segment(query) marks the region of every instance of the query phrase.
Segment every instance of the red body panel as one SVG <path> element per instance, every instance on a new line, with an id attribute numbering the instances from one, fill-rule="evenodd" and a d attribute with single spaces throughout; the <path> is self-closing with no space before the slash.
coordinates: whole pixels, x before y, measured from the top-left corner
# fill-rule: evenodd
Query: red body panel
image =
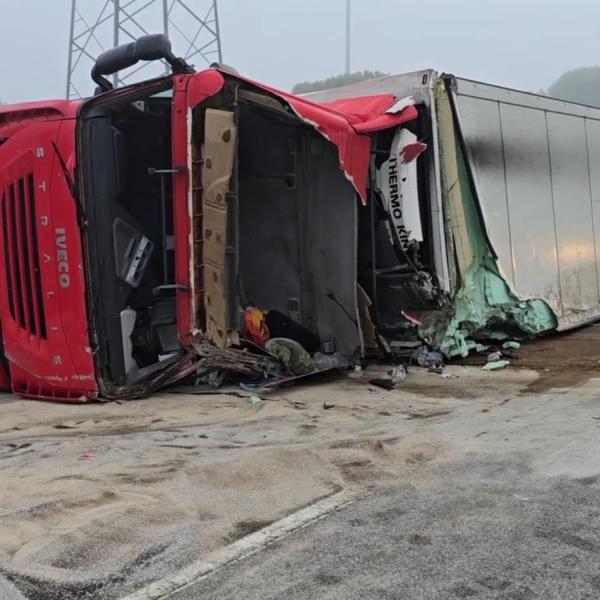
<path id="1" fill-rule="evenodd" d="M 0 315 L 4 350 L 9 366 L 12 391 L 26 397 L 74 402 L 96 398 L 97 389 L 89 340 L 81 241 L 76 208 L 56 154 L 58 149 L 72 173 L 75 163 L 75 113 L 79 103 L 59 101 L 55 103 L 30 103 L 0 109 L 0 138 L 8 138 L 0 147 L 0 218 L 2 243 L 0 243 Z"/>
<path id="2" fill-rule="evenodd" d="M 57 153 L 63 158 L 70 176 L 75 180 L 77 115 L 82 102 L 59 101 L 0 106 L 0 321 L 5 359 L 0 360 L 0 388 L 8 388 L 25 397 L 72 402 L 88 401 L 97 397 L 98 389 L 89 333 L 82 242 L 77 208 Z M 193 75 L 175 75 L 172 119 L 173 141 L 173 184 L 178 333 L 182 345 L 191 345 L 195 326 L 191 229 L 192 225 L 190 132 L 192 109 L 221 90 L 227 77 L 237 79 L 278 98 L 338 148 L 340 166 L 365 202 L 371 150 L 371 132 L 399 125 L 418 117 L 413 105 L 395 113 L 387 112 L 396 100 L 392 95 L 373 96 L 321 105 L 227 72 L 212 69 Z M 106 94 L 123 94 L 123 88 Z"/>
<path id="3" fill-rule="evenodd" d="M 391 94 L 361 97 L 324 104 L 318 104 L 304 98 L 282 91 L 236 74 L 233 76 L 275 96 L 286 102 L 299 117 L 318 131 L 327 139 L 337 146 L 339 154 L 340 164 L 347 177 L 356 189 L 363 203 L 366 203 L 371 146 L 371 133 L 398 126 L 417 118 L 418 114 L 415 106 L 408 106 L 403 110 L 392 115 L 385 112 L 392 107 L 397 99 Z M 206 71 L 191 77 L 204 78 L 212 71 Z"/>

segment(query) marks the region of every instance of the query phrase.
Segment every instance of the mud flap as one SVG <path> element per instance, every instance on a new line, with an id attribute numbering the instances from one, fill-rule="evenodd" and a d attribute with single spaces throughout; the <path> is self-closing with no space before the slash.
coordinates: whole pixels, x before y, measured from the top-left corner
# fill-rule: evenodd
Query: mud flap
<path id="1" fill-rule="evenodd" d="M 227 198 L 235 160 L 237 132 L 233 112 L 211 109 L 206 109 L 205 121 L 204 160 L 202 175 L 204 190 L 202 206 L 203 214 L 203 287 L 205 291 L 206 334 L 208 339 L 219 348 L 226 348 L 228 341 L 230 324 L 228 319 L 226 258 L 228 213 Z"/>

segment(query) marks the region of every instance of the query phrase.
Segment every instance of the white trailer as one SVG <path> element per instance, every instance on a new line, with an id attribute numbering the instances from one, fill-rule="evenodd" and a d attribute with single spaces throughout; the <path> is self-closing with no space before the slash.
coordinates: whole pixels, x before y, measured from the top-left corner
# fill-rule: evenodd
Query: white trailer
<path id="1" fill-rule="evenodd" d="M 359 281 L 374 301 L 377 326 L 393 338 L 406 336 L 406 320 L 418 326 L 419 335 L 449 355 L 465 355 L 480 340 L 526 336 L 583 325 L 600 317 L 600 277 L 598 265 L 600 224 L 600 109 L 424 70 L 408 74 L 386 77 L 308 95 L 309 100 L 325 103 L 355 97 L 392 92 L 399 100 L 412 98 L 420 111 L 420 122 L 405 126 L 428 148 L 413 165 L 419 179 L 416 188 L 406 188 L 401 200 L 404 219 L 418 206 L 421 236 L 409 250 L 389 251 L 391 219 L 381 174 L 389 154 L 395 153 L 392 135 L 380 132 L 374 145 L 369 208 L 363 209 L 363 222 L 359 227 Z"/>

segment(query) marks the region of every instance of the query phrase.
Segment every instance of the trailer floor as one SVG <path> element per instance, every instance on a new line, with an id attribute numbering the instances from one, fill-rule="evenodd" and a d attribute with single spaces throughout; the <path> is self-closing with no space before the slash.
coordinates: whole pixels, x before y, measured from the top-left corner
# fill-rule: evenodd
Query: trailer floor
<path id="1" fill-rule="evenodd" d="M 238 395 L 189 395 L 165 394 L 137 402 L 68 406 L 25 401 L 6 396 L 0 402 L 0 574 L 32 600 L 109 599 L 120 597 L 166 576 L 297 510 L 344 490 L 389 499 L 389 489 L 414 489 L 420 492 L 401 496 L 420 523 L 450 505 L 428 502 L 426 490 L 442 496 L 472 486 L 477 472 L 487 486 L 526 499 L 538 489 L 557 489 L 556 502 L 587 504 L 600 499 L 599 392 L 600 326 L 541 340 L 524 348 L 509 370 L 487 374 L 477 366 L 453 365 L 449 371 L 459 377 L 447 379 L 416 368 L 394 391 L 387 392 L 369 385 L 367 380 L 383 371 L 375 367 L 358 377 L 339 376 L 272 393 L 257 405 Z M 598 514 L 587 532 L 583 516 L 577 530 L 547 532 L 548 545 L 560 534 L 580 544 L 581 553 L 600 546 Z M 485 489 L 470 496 L 472 510 L 508 522 L 509 511 L 485 501 Z M 307 597 L 349 598 L 347 589 L 338 596 L 325 579 Z M 243 561 L 235 566 L 238 585 L 246 573 Z M 407 524 L 392 517 L 388 526 L 402 528 Z M 289 591 L 272 597 L 303 598 Z M 579 482 L 580 496 L 571 491 L 571 482 Z M 421 597 L 451 597 L 440 587 L 439 594 Z M 526 518 L 521 527 L 540 527 Z M 328 520 L 303 532 L 317 532 Z M 330 519 L 343 519 L 346 509 Z M 459 536 L 454 553 L 462 550 Z M 208 587 L 199 596 L 210 598 Z"/>

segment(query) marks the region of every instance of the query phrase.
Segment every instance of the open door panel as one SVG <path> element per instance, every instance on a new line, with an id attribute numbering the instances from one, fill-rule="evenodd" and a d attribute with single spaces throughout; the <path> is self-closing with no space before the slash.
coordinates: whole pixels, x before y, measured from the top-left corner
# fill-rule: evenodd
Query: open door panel
<path id="1" fill-rule="evenodd" d="M 228 321 L 226 256 L 227 250 L 228 217 L 227 196 L 233 171 L 236 149 L 237 132 L 233 112 L 211 109 L 207 109 L 205 116 L 204 160 L 202 180 L 204 188 L 203 205 L 203 284 L 205 292 L 206 333 L 209 340 L 220 348 L 226 347 L 228 340 L 228 330 L 230 326 Z"/>

